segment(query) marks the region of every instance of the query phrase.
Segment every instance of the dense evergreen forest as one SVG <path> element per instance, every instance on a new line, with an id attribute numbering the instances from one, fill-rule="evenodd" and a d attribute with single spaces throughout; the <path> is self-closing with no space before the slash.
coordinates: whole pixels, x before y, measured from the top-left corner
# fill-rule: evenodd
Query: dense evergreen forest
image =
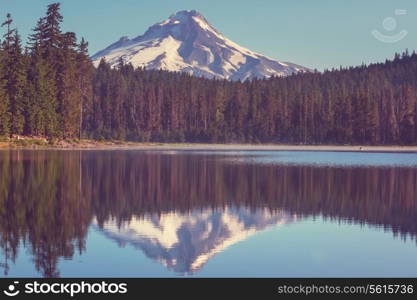
<path id="1" fill-rule="evenodd" d="M 405 52 L 384 63 L 295 75 L 289 77 L 237 82 L 204 79 L 172 72 L 135 69 L 121 61 L 118 68 L 112 70 L 103 60 L 96 70 L 88 57 L 87 41 L 77 41 L 75 33 L 62 31 L 60 26 L 63 20 L 58 2 L 48 6 L 46 16 L 39 19 L 25 48 L 9 14 L 2 25 L 5 33 L 1 42 L 0 59 L 0 136 L 24 135 L 46 137 L 51 140 L 81 138 L 139 141 L 245 143 L 352 144 L 388 145 L 392 144 L 413 145 L 417 143 L 417 54 Z"/>

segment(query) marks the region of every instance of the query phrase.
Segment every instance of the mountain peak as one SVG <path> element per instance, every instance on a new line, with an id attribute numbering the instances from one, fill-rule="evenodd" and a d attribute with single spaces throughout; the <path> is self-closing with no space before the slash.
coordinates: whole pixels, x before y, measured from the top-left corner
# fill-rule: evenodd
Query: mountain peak
<path id="1" fill-rule="evenodd" d="M 245 80 L 255 78 L 265 78 L 273 76 L 285 76 L 300 72 L 308 72 L 307 68 L 290 63 L 277 61 L 242 47 L 228 39 L 216 30 L 205 18 L 202 14 L 195 10 L 182 10 L 172 15 L 166 20 L 152 26 L 142 35 L 130 40 L 126 36 L 91 57 L 96 67 L 103 57 L 113 67 L 117 66 L 122 57 L 125 63 L 130 63 L 135 67 L 140 67 L 148 69 L 161 69 L 170 71 L 185 72 L 192 75 L 213 78 L 233 80 Z"/>
<path id="2" fill-rule="evenodd" d="M 199 12 L 195 10 L 183 10 L 171 15 L 168 19 L 155 25 L 160 27 L 167 26 L 179 26 L 183 25 L 190 26 L 195 25 L 203 30 L 207 30 L 216 31 L 209 23 L 205 17 Z M 179 29 L 175 29 L 174 31 L 179 31 Z M 155 26 L 150 27 L 154 28 Z"/>
<path id="3" fill-rule="evenodd" d="M 188 17 L 203 17 L 203 15 L 197 11 L 195 10 L 181 10 L 183 11 L 179 11 L 174 14 L 173 14 L 168 18 L 173 19 L 180 19 Z"/>

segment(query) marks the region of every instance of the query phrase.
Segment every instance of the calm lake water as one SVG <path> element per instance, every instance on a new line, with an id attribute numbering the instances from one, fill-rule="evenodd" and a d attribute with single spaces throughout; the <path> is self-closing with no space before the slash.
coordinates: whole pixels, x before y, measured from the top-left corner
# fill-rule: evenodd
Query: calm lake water
<path id="1" fill-rule="evenodd" d="M 185 277 L 191 276 L 214 277 L 282 277 L 417 276 L 417 154 L 371 153 L 247 151 L 238 152 L 114 150 L 110 151 L 0 151 L 0 276 L 21 277 L 55 276 L 68 277 Z"/>

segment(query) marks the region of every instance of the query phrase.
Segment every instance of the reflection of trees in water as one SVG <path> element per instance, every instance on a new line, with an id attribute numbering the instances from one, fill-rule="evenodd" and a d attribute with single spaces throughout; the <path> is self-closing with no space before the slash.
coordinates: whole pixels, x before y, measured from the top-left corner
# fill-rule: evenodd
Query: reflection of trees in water
<path id="1" fill-rule="evenodd" d="M 99 225 L 112 218 L 121 223 L 129 220 L 134 216 L 172 211 L 186 212 L 192 209 L 209 207 L 220 208 L 230 205 L 256 208 L 266 207 L 272 210 L 282 210 L 304 216 L 321 215 L 330 218 L 383 226 L 396 234 L 417 236 L 417 170 L 410 168 L 375 168 L 355 167 L 349 168 L 302 166 L 273 166 L 231 163 L 226 159 L 216 159 L 212 156 L 192 155 L 172 155 L 141 153 L 130 151 L 88 151 L 84 152 L 34 151 L 0 151 L 0 243 L 4 259 L 2 266 L 7 273 L 9 263 L 15 260 L 20 242 L 32 252 L 37 270 L 45 276 L 58 276 L 57 263 L 60 258 L 71 258 L 75 251 L 83 251 L 88 227 L 94 215 Z"/>
<path id="2" fill-rule="evenodd" d="M 14 261 L 20 240 L 33 253 L 35 266 L 45 276 L 51 277 L 58 276 L 57 263 L 60 257 L 72 257 L 76 248 L 81 252 L 84 248 L 84 243 L 88 225 L 90 220 L 89 203 L 80 197 L 79 174 L 79 153 L 67 153 L 63 155 L 57 152 L 30 152 L 13 151 L 1 153 L 0 162 L 0 172 L 2 176 L 0 180 L 1 201 L 0 210 L 1 217 L 0 221 L 1 245 L 4 250 L 6 265 L 8 259 Z"/>
<path id="3" fill-rule="evenodd" d="M 322 215 L 326 217 L 387 226 L 395 232 L 409 233 L 413 235 L 417 234 L 417 170 L 412 168 L 396 168 L 354 167 L 350 168 L 301 166 L 271 166 L 251 164 L 234 164 L 225 159 L 214 160 L 213 156 L 187 155 L 137 155 L 130 153 L 119 155 L 108 152 L 84 163 L 84 174 L 89 187 L 96 187 L 96 194 L 91 197 L 96 215 L 100 224 L 112 216 L 122 220 L 129 220 L 132 214 L 138 215 L 146 213 L 177 210 L 186 211 L 198 207 L 222 207 L 229 204 L 253 207 L 265 207 L 283 210 L 300 215 Z M 116 194 L 118 201 L 114 200 Z"/>

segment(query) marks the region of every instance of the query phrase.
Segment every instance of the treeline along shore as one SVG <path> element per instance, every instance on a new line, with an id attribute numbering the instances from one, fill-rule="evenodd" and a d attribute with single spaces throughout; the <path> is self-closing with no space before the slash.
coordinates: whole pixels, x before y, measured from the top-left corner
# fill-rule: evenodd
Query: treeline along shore
<path id="1" fill-rule="evenodd" d="M 92 64 L 88 52 L 88 44 L 84 39 L 78 40 L 74 32 L 62 32 L 61 27 L 63 20 L 59 3 L 48 5 L 46 15 L 40 18 L 24 47 L 11 15 L 7 15 L 3 25 L 4 36 L 1 42 L 0 59 L 0 135 L 4 141 L 17 136 L 36 137 L 47 140 L 51 144 L 62 140 L 85 139 L 101 141 L 115 140 L 137 142 L 202 143 L 257 143 L 323 145 L 417 145 L 417 54 L 406 51 L 383 63 L 294 75 L 288 77 L 236 82 L 206 79 L 173 72 L 137 69 L 120 61 L 118 68 L 112 68 L 103 60 L 96 69 Z"/>

